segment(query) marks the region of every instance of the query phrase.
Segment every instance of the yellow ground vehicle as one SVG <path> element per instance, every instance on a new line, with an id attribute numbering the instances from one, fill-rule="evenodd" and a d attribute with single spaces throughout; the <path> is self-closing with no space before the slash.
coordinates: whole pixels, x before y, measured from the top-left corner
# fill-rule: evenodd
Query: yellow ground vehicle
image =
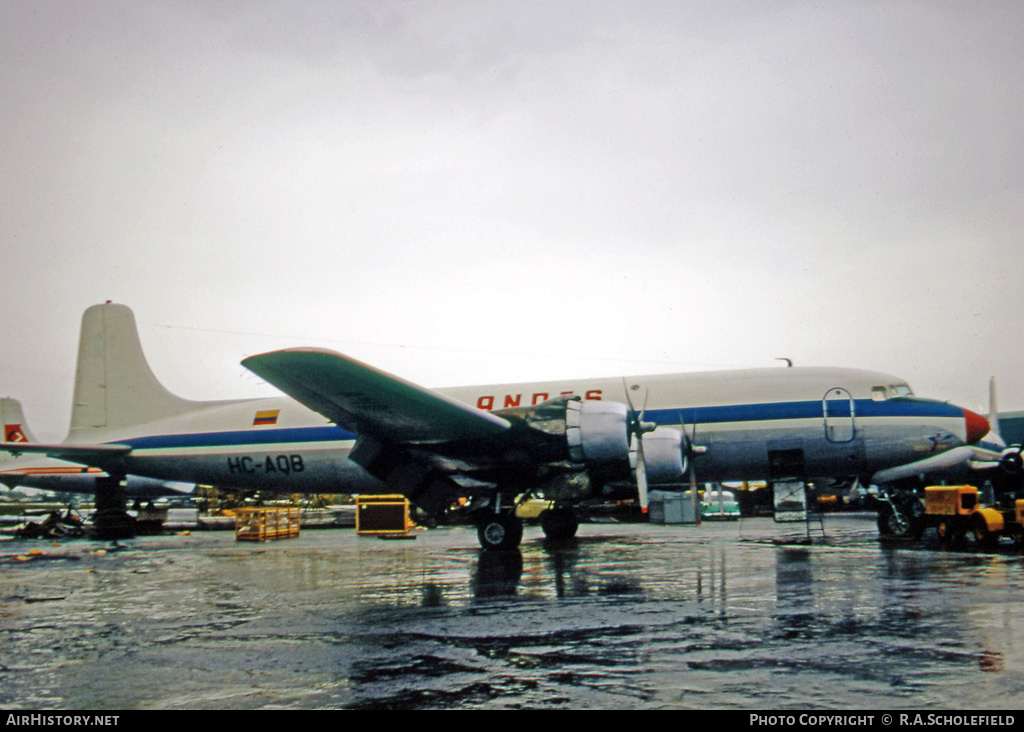
<path id="1" fill-rule="evenodd" d="M 979 503 L 977 487 L 968 485 L 958 486 L 932 486 L 925 488 L 925 525 L 935 527 L 940 542 L 951 543 L 969 533 L 979 545 L 990 546 L 995 544 L 1000 536 L 1010 536 L 1019 548 L 1024 548 L 1024 500 L 1016 500 L 1013 509 L 1004 509 L 983 506 Z"/>
<path id="2" fill-rule="evenodd" d="M 555 502 L 534 497 L 517 504 L 515 512 L 518 517 L 525 521 L 538 521 L 544 512 L 554 507 Z"/>

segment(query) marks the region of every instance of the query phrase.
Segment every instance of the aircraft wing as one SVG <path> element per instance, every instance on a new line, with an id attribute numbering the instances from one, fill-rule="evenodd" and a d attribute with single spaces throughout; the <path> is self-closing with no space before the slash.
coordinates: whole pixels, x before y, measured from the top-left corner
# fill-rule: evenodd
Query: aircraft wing
<path id="1" fill-rule="evenodd" d="M 975 454 L 973 448 L 963 446 L 915 462 L 878 471 L 871 477 L 871 482 L 875 484 L 882 484 L 922 474 L 935 473 L 969 465 Z"/>
<path id="2" fill-rule="evenodd" d="M 80 464 L 116 471 L 120 465 L 123 458 L 132 450 L 131 446 L 122 444 L 82 445 L 54 444 L 15 442 L 0 443 L 0 451 L 5 451 L 14 455 L 27 454 L 40 454 Z"/>
<path id="3" fill-rule="evenodd" d="M 422 445 L 497 437 L 510 428 L 511 423 L 502 417 L 474 408 L 431 390 L 418 386 L 344 355 L 324 349 L 298 348 L 271 352 L 246 358 L 242 364 L 286 394 L 347 430 L 396 443 Z"/>

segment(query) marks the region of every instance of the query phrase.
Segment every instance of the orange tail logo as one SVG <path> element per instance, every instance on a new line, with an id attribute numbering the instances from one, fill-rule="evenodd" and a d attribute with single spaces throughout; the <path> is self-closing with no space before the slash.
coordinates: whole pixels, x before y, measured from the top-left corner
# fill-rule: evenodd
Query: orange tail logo
<path id="1" fill-rule="evenodd" d="M 19 424 L 12 424 L 8 425 L 5 425 L 5 441 L 14 443 L 21 442 L 28 442 L 28 441 L 22 430 L 22 426 Z"/>

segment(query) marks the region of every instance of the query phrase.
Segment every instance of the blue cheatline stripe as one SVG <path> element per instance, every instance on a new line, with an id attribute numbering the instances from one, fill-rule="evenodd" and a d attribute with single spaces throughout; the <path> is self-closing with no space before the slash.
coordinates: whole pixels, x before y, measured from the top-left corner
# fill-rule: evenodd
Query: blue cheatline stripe
<path id="1" fill-rule="evenodd" d="M 354 440 L 356 435 L 332 424 L 319 427 L 260 429 L 149 436 L 117 441 L 117 444 L 128 444 L 134 449 L 154 449 L 240 446 L 283 443 L 310 443 Z M 659 424 L 678 425 L 681 417 L 686 424 L 703 424 L 756 422 L 823 418 L 822 401 L 804 401 L 722 406 L 648 410 L 644 414 L 644 419 Z M 855 418 L 874 417 L 963 418 L 963 409 L 946 403 L 901 399 L 887 401 L 855 400 Z M 848 400 L 833 400 L 835 418 L 848 417 Z"/>
<path id="2" fill-rule="evenodd" d="M 770 420 L 823 419 L 822 401 L 804 401 L 689 408 L 650 410 L 644 414 L 644 419 L 661 424 L 679 424 L 680 416 L 686 424 L 738 423 Z M 867 399 L 854 401 L 855 418 L 876 417 L 963 418 L 963 412 L 961 408 L 945 403 L 913 400 L 909 399 L 877 401 Z M 848 399 L 829 400 L 831 416 L 838 418 L 849 416 Z"/>
<path id="3" fill-rule="evenodd" d="M 309 443 L 354 440 L 356 435 L 333 425 L 315 427 L 299 428 L 260 429 L 188 434 L 158 435 L 117 441 L 117 444 L 128 444 L 134 449 L 214 447 L 308 442 Z"/>

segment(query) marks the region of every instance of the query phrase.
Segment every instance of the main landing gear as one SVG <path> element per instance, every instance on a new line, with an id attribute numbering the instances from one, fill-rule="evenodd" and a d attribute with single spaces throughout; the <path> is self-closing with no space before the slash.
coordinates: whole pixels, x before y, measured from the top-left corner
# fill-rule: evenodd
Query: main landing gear
<path id="1" fill-rule="evenodd" d="M 514 508 L 495 510 L 492 505 L 477 511 L 475 515 L 479 541 L 482 548 L 486 550 L 506 550 L 519 548 L 523 535 L 523 522 L 516 514 Z M 553 541 L 563 541 L 573 538 L 576 534 L 580 523 L 572 504 L 562 506 L 557 505 L 544 511 L 540 516 L 540 522 L 546 538 Z"/>
<path id="2" fill-rule="evenodd" d="M 486 550 L 506 550 L 518 548 L 521 542 L 523 531 L 523 523 L 515 514 L 514 509 L 495 511 L 489 508 L 485 508 L 478 513 L 477 520 L 478 538 L 482 548 Z"/>
<path id="3" fill-rule="evenodd" d="M 571 506 L 554 507 L 543 512 L 540 517 L 541 525 L 547 539 L 554 541 L 564 541 L 575 537 L 579 525 L 579 521 L 575 511 Z"/>

